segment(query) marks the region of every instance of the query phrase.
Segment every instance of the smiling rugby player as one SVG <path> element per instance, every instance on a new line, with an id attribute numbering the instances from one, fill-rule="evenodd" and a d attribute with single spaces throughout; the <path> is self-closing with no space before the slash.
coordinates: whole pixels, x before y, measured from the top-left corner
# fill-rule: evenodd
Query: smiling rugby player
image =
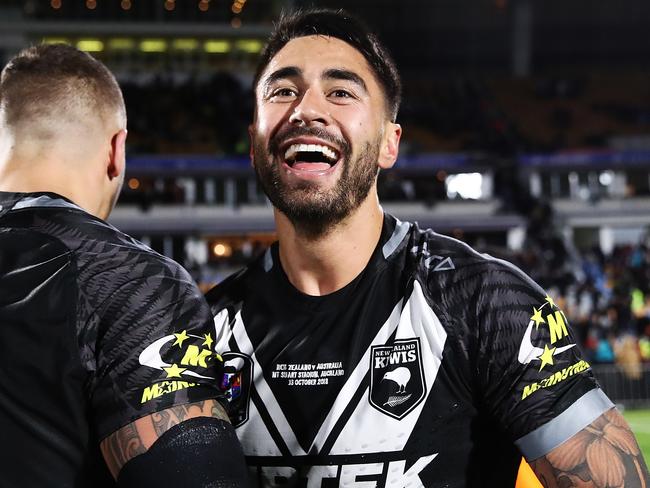
<path id="1" fill-rule="evenodd" d="M 546 486 L 647 486 L 648 474 L 637 444 L 625 422 L 598 385 L 561 310 L 544 291 L 513 265 L 478 253 L 465 244 L 384 214 L 377 197 L 377 173 L 395 164 L 402 130 L 396 121 L 400 97 L 400 78 L 385 48 L 361 23 L 342 11 L 310 10 L 282 17 L 261 57 L 254 84 L 256 108 L 251 130 L 251 158 L 260 182 L 273 205 L 279 241 L 248 267 L 208 293 L 217 326 L 228 332 L 218 339 L 217 348 L 230 368 L 229 412 L 257 486 L 491 487 L 513 487 L 522 454 Z"/>

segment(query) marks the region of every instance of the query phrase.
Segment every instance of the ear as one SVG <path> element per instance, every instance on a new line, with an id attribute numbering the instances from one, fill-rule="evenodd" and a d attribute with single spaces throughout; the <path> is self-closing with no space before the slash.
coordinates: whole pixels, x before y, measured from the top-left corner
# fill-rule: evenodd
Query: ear
<path id="1" fill-rule="evenodd" d="M 401 125 L 391 122 L 386 122 L 378 163 L 381 169 L 388 169 L 392 167 L 397 159 L 399 151 L 399 144 L 402 132 Z"/>
<path id="2" fill-rule="evenodd" d="M 111 139 L 111 144 L 108 164 L 107 169 L 107 175 L 110 181 L 120 176 L 125 170 L 125 143 L 127 135 L 126 129 L 123 129 L 116 133 L 115 133 Z"/>

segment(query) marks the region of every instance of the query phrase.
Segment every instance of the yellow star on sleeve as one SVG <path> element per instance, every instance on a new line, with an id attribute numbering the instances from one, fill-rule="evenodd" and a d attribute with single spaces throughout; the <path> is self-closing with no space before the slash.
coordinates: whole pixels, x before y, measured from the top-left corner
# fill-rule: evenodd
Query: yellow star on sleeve
<path id="1" fill-rule="evenodd" d="M 212 338 L 210 333 L 208 333 L 204 335 L 204 339 L 205 339 L 202 345 L 206 345 L 209 348 L 211 348 L 212 343 L 214 342 Z"/>
<path id="2" fill-rule="evenodd" d="M 544 319 L 542 317 L 541 309 L 539 310 L 534 307 L 533 309 L 534 313 L 532 317 L 531 316 L 531 321 L 535 322 L 536 329 L 537 329 L 540 323 L 545 323 Z"/>
<path id="3" fill-rule="evenodd" d="M 545 344 L 544 348 L 544 352 L 540 355 L 538 359 L 540 359 L 541 363 L 539 371 L 541 371 L 547 364 L 554 365 L 553 356 L 556 349 L 556 348 L 549 349 L 547 344 Z"/>
<path id="4" fill-rule="evenodd" d="M 549 304 L 552 308 L 556 308 L 556 305 L 553 299 L 547 294 L 545 298 L 546 302 L 550 303 Z"/>
<path id="5" fill-rule="evenodd" d="M 167 378 L 180 378 L 182 373 L 187 368 L 180 368 L 177 364 L 173 364 L 169 367 L 164 367 L 163 370 L 165 370 L 167 374 Z"/>
<path id="6" fill-rule="evenodd" d="M 187 334 L 186 330 L 184 330 L 180 333 L 175 333 L 176 340 L 173 345 L 179 345 L 179 347 L 182 347 L 182 343 L 190 337 Z"/>

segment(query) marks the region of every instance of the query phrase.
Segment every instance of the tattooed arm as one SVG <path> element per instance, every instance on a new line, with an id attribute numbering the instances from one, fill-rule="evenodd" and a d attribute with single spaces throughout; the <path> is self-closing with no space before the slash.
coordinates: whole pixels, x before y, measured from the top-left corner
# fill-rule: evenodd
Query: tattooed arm
<path id="1" fill-rule="evenodd" d="M 117 478 L 122 466 L 135 457 L 146 452 L 161 436 L 171 428 L 187 420 L 198 417 L 207 417 L 220 419 L 229 422 L 227 415 L 221 405 L 215 399 L 206 401 L 176 406 L 147 416 L 136 420 L 112 434 L 101 443 L 101 451 L 112 475 Z"/>
<path id="2" fill-rule="evenodd" d="M 624 487 L 629 488 L 650 488 L 650 476 L 637 442 L 626 421 L 616 409 L 612 409 L 602 415 L 591 424 L 546 455 L 530 463 L 539 480 L 545 488 L 567 488 L 571 487 L 588 488 Z"/>

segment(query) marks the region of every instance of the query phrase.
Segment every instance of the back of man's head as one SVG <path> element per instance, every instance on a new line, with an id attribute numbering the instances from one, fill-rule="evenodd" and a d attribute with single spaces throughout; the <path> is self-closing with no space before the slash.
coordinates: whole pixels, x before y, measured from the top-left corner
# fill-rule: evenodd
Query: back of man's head
<path id="1" fill-rule="evenodd" d="M 67 45 L 57 44 L 31 47 L 21 52 L 8 63 L 0 75 L 0 187 L 3 191 L 24 192 L 49 191 L 65 196 L 95 215 L 105 219 L 112 209 L 119 194 L 124 176 L 126 128 L 126 112 L 121 91 L 114 77 L 104 65 L 87 54 Z"/>
<path id="2" fill-rule="evenodd" d="M 110 130 L 118 130 L 126 127 L 126 112 L 121 91 L 114 77 L 104 65 L 87 54 L 64 44 L 34 46 L 24 50 L 10 60 L 0 75 L 0 128 L 13 132 L 16 138 L 38 140 L 43 142 L 60 137 L 62 133 L 76 127 L 91 129 L 95 127 Z"/>

